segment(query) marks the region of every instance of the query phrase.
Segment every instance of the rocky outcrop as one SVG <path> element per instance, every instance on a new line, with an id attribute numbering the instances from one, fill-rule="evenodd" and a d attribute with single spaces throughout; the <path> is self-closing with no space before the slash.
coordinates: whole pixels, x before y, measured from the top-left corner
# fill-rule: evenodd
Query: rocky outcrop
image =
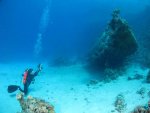
<path id="1" fill-rule="evenodd" d="M 127 104 L 125 102 L 124 95 L 122 94 L 118 94 L 120 95 L 117 95 L 114 105 L 115 105 L 115 110 L 119 112 L 117 113 L 121 113 L 125 112 L 125 111 Z"/>
<path id="2" fill-rule="evenodd" d="M 136 107 L 135 108 L 131 113 L 150 113 L 150 100 L 147 105 L 144 106 L 140 105 Z"/>
<path id="3" fill-rule="evenodd" d="M 136 52 L 136 51 L 138 47 L 137 42 L 133 33 L 131 29 L 126 21 L 120 17 L 120 11 L 118 10 L 114 10 L 112 14 L 112 18 L 102 36 L 98 39 L 96 44 L 92 50 L 91 51 L 88 57 L 88 66 L 96 70 L 102 69 L 105 68 L 115 68 L 119 67 L 124 64 L 125 60 L 131 55 Z"/>
<path id="4" fill-rule="evenodd" d="M 150 83 L 150 69 L 147 74 L 146 81 L 148 83 Z"/>
<path id="5" fill-rule="evenodd" d="M 55 113 L 54 108 L 51 104 L 48 103 L 43 100 L 29 96 L 28 95 L 27 99 L 24 99 L 24 95 L 21 93 L 17 95 L 17 99 L 19 102 L 22 109 L 22 111 L 17 113 Z"/>

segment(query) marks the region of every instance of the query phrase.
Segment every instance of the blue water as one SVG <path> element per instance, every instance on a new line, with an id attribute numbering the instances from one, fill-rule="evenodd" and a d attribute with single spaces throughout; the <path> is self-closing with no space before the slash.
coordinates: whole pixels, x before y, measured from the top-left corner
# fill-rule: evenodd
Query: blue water
<path id="1" fill-rule="evenodd" d="M 145 1 L 137 0 L 131 0 L 133 1 L 128 0 L 124 1 L 114 0 L 1 0 L 0 3 L 0 61 L 7 61 L 28 59 L 29 60 L 35 58 L 35 47 L 39 32 L 42 32 L 42 40 L 40 53 L 40 57 L 47 59 L 51 57 L 60 56 L 83 56 L 87 53 L 89 49 L 93 44 L 96 38 L 99 37 L 104 30 L 108 21 L 109 21 L 111 17 L 111 13 L 113 9 L 117 8 L 121 9 L 122 16 L 126 18 L 130 25 L 134 28 L 136 22 L 135 20 L 135 16 L 141 13 L 149 3 L 149 0 L 143 0 Z M 45 19 L 42 19 L 44 14 L 45 12 Z M 133 29 L 136 30 L 137 28 Z"/>
<path id="2" fill-rule="evenodd" d="M 0 113 L 12 112 L 13 113 L 21 109 L 18 102 L 15 98 L 16 94 L 8 94 L 7 89 L 8 85 L 12 84 L 21 85 L 20 79 L 22 79 L 22 74 L 27 67 L 37 69 L 37 63 L 43 63 L 43 69 L 40 75 L 36 77 L 36 81 L 34 85 L 31 85 L 29 93 L 34 96 L 44 99 L 53 103 L 56 108 L 59 112 L 55 113 L 71 113 L 70 111 L 75 111 L 78 107 L 79 113 L 99 113 L 100 110 L 105 111 L 104 107 L 110 104 L 115 107 L 111 104 L 115 101 L 113 100 L 121 91 L 127 94 L 129 105 L 128 110 L 130 110 L 134 107 L 133 103 L 138 104 L 147 102 L 148 95 L 143 101 L 135 92 L 143 86 L 149 90 L 149 84 L 143 84 L 150 66 L 150 59 L 144 57 L 145 53 L 148 57 L 150 47 L 149 43 L 150 39 L 150 0 L 0 0 L 0 74 Z M 121 17 L 125 18 L 135 34 L 139 48 L 139 58 L 142 59 L 142 63 L 148 66 L 145 70 L 138 65 L 129 66 L 129 70 L 125 77 L 118 79 L 114 82 L 111 82 L 107 84 L 102 84 L 94 85 L 97 80 L 101 77 L 99 72 L 97 77 L 87 71 L 82 64 L 86 59 L 91 49 L 106 28 L 108 23 L 112 17 L 112 11 L 115 9 L 120 9 L 121 13 Z M 128 76 L 133 76 L 139 74 L 145 77 L 140 81 L 135 80 L 127 82 Z M 49 62 L 53 59 L 55 59 L 52 65 L 50 67 Z M 78 64 L 76 63 L 79 59 L 84 61 Z M 109 98 L 104 98 L 107 92 Z M 78 59 L 73 62 L 69 59 Z M 11 106 L 9 110 L 6 109 L 7 106 Z M 67 112 L 68 106 L 71 108 Z M 103 107 L 100 103 L 104 103 Z M 136 97 L 134 99 L 132 94 Z M 91 81 L 91 87 L 89 85 Z M 136 57 L 136 53 L 134 58 Z"/>

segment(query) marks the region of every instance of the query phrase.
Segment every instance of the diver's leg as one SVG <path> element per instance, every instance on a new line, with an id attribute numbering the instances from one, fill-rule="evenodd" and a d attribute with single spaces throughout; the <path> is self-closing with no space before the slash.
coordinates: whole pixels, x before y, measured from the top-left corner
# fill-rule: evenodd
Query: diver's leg
<path id="1" fill-rule="evenodd" d="M 25 85 L 24 83 L 24 90 L 25 96 L 28 92 L 28 88 L 29 86 L 27 82 Z"/>
<path id="2" fill-rule="evenodd" d="M 24 92 L 24 89 L 23 91 L 19 85 L 19 88 L 18 89 L 22 92 Z"/>

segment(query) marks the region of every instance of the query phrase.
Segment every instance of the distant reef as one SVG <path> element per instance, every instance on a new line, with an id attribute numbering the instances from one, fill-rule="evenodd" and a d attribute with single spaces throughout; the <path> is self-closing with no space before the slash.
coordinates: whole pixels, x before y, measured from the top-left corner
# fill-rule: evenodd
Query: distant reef
<path id="1" fill-rule="evenodd" d="M 100 36 L 95 44 L 95 45 L 91 50 L 88 55 L 87 62 L 87 67 L 94 70 L 99 70 L 108 68 L 115 69 L 119 68 L 124 65 L 124 64 L 128 58 L 136 52 L 138 48 L 138 45 L 135 37 L 134 34 L 128 24 L 126 20 L 120 17 L 120 10 L 116 9 L 117 10 L 114 10 L 112 14 L 112 18 L 109 22 L 106 28 L 101 37 Z"/>

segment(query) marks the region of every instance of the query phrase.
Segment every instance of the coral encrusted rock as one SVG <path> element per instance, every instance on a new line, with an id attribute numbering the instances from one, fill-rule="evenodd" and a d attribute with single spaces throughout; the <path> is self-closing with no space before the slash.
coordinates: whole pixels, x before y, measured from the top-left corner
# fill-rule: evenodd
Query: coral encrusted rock
<path id="1" fill-rule="evenodd" d="M 149 71 L 146 78 L 146 82 L 149 83 L 150 83 L 150 69 Z"/>
<path id="2" fill-rule="evenodd" d="M 125 111 L 127 104 L 125 102 L 124 95 L 122 94 L 118 94 L 120 95 L 117 95 L 114 105 L 115 106 L 115 110 L 119 112 L 119 113 L 123 113 Z"/>
<path id="3" fill-rule="evenodd" d="M 22 111 L 17 113 L 55 113 L 54 108 L 51 104 L 48 103 L 43 100 L 29 96 L 28 95 L 27 99 L 24 99 L 24 97 L 23 93 L 19 93 L 17 96 L 17 100 L 18 100 L 22 109 Z"/>
<path id="4" fill-rule="evenodd" d="M 147 101 L 149 102 L 145 105 L 144 106 L 140 105 L 134 108 L 134 110 L 130 113 L 150 113 L 150 101 Z"/>
<path id="5" fill-rule="evenodd" d="M 112 14 L 112 18 L 108 24 L 106 29 L 103 33 L 101 37 L 97 40 L 97 42 L 89 54 L 88 59 L 88 67 L 90 67 L 96 70 L 99 70 L 105 68 L 116 68 L 120 67 L 125 64 L 125 60 L 126 62 L 128 58 L 137 51 L 138 45 L 134 35 L 131 29 L 126 21 L 120 17 L 120 10 L 114 10 Z"/>

